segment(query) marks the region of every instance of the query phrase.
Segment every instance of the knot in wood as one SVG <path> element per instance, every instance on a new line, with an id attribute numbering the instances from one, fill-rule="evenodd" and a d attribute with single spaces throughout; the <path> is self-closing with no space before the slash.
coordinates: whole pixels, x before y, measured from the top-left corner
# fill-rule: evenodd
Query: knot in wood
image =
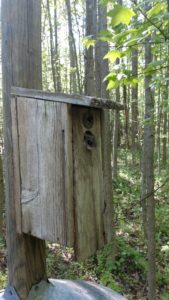
<path id="1" fill-rule="evenodd" d="M 92 113 L 89 109 L 89 111 L 85 112 L 83 118 L 83 124 L 85 128 L 90 129 L 93 127 L 94 122 L 94 118 Z"/>

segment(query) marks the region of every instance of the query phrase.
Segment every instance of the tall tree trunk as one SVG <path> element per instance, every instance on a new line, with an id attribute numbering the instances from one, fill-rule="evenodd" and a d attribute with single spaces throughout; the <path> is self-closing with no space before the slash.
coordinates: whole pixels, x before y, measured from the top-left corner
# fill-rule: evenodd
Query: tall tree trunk
<path id="1" fill-rule="evenodd" d="M 54 36 L 52 20 L 50 8 L 50 4 L 49 0 L 47 0 L 47 4 L 48 16 L 49 23 L 50 39 L 50 48 L 51 60 L 52 74 L 53 80 L 53 84 L 55 92 L 57 91 L 56 77 L 55 60 L 55 53 L 54 40 Z"/>
<path id="2" fill-rule="evenodd" d="M 145 229 L 146 233 L 147 246 L 148 256 L 148 273 L 147 277 L 148 283 L 148 300 L 155 300 L 155 288 L 156 284 L 155 277 L 155 211 L 154 188 L 154 96 L 150 86 L 151 86 L 151 75 L 146 75 L 145 80 L 145 119 L 144 126 L 143 147 L 142 170 L 142 196 L 141 196 L 143 207 L 143 221 L 146 227 Z M 148 37 L 145 41 L 145 69 L 150 64 L 152 60 L 151 45 L 151 37 Z M 146 5 L 146 12 L 151 8 Z"/>
<path id="3" fill-rule="evenodd" d="M 57 0 L 54 0 L 54 22 L 55 38 L 55 44 L 54 51 L 55 61 L 56 77 L 56 81 L 57 91 L 60 92 L 61 92 L 62 89 L 61 84 L 60 66 L 59 52 L 58 43 L 58 22 L 57 5 Z"/>
<path id="4" fill-rule="evenodd" d="M 0 239 L 3 235 L 3 218 L 4 202 L 4 191 L 3 176 L 3 171 L 2 160 L 2 156 L 0 153 Z"/>
<path id="5" fill-rule="evenodd" d="M 78 66 L 79 74 L 79 92 L 81 95 L 84 91 L 84 79 L 83 75 L 84 65 L 83 67 L 84 61 L 84 56 L 82 51 L 81 50 L 81 43 L 83 36 L 84 38 L 84 33 L 82 32 L 81 34 L 81 21 L 80 21 L 78 13 L 79 8 L 78 4 L 79 5 L 78 1 L 74 0 L 73 2 L 74 8 L 75 19 L 78 35 L 78 54 L 78 60 L 79 62 Z M 83 19 L 83 26 L 82 24 L 83 30 L 85 29 L 84 22 L 84 16 Z M 84 1 L 83 3 L 83 8 L 84 6 Z M 76 6 L 77 4 L 77 8 Z M 84 14 L 85 16 L 85 13 Z"/>
<path id="6" fill-rule="evenodd" d="M 166 168 L 167 160 L 167 112 L 165 112 L 167 111 L 163 112 L 163 139 L 162 137 L 163 144 L 162 151 L 163 149 L 162 154 L 162 162 L 163 168 Z M 168 84 L 166 84 L 165 96 L 164 100 L 167 101 L 168 101 Z"/>
<path id="7" fill-rule="evenodd" d="M 117 161 L 118 153 L 119 133 L 120 118 L 119 111 L 115 110 L 114 113 L 114 117 L 113 132 L 112 147 L 113 145 L 112 158 L 112 162 L 113 166 L 112 168 L 113 174 L 113 178 L 115 179 L 117 178 L 118 170 L 118 165 Z M 120 88 L 118 87 L 115 94 L 116 102 L 120 102 Z"/>
<path id="8" fill-rule="evenodd" d="M 112 237 L 112 226 L 111 221 L 113 212 L 112 193 L 112 181 L 111 158 L 111 140 L 110 125 L 109 112 L 103 110 L 102 114 L 102 118 L 104 126 L 102 126 L 102 137 L 104 146 L 103 157 L 103 162 L 104 160 L 103 166 L 104 182 L 105 190 L 109 191 L 104 195 L 105 199 L 105 210 L 104 225 L 107 230 L 108 234 L 106 238 L 106 242 L 110 241 Z M 103 98 L 109 98 L 109 94 L 106 88 L 106 83 L 102 81 L 109 72 L 109 69 L 107 60 L 103 60 L 103 58 L 108 51 L 108 44 L 105 42 L 98 42 L 96 46 L 95 53 L 95 57 L 96 91 L 96 96 Z M 98 3 L 97 4 L 98 10 L 97 32 L 107 29 L 107 23 L 106 10 Z M 107 199 L 107 195 L 110 195 L 110 199 Z M 114 229 L 113 234 L 114 236 Z"/>
<path id="9" fill-rule="evenodd" d="M 163 144 L 162 163 L 164 168 L 166 167 L 167 161 L 167 128 L 168 114 L 166 110 L 163 114 Z M 169 59 L 168 61 L 168 65 L 166 71 L 166 82 L 165 86 L 164 95 L 165 106 L 166 108 L 166 103 L 168 103 L 168 98 L 169 94 L 168 87 L 169 68 Z M 169 14 L 169 0 L 167 0 L 167 10 Z M 169 54 L 169 46 L 167 46 L 167 54 Z M 169 32 L 169 24 L 168 26 L 168 34 Z"/>
<path id="10" fill-rule="evenodd" d="M 86 49 L 85 58 L 85 94 L 87 95 L 94 96 L 96 95 L 95 80 L 95 72 L 94 55 L 94 51 L 93 47 L 88 48 L 90 49 Z M 96 34 L 97 14 L 97 9 L 96 0 L 86 0 L 86 36 L 92 35 L 95 36 Z"/>
<path id="11" fill-rule="evenodd" d="M 112 155 L 112 159 L 113 169 L 112 167 L 113 175 L 114 180 L 117 177 L 118 169 L 117 159 L 118 155 L 117 156 L 118 150 L 119 135 L 120 129 L 120 115 L 118 110 L 115 110 L 114 112 L 114 116 L 113 133 L 113 139 L 112 137 L 113 144 Z M 115 95 L 116 101 L 116 102 L 120 102 L 120 89 L 121 88 L 117 87 Z M 117 66 L 120 62 L 120 60 L 118 59 L 116 59 L 116 64 Z M 118 4 L 121 5 L 122 5 L 122 0 L 118 0 Z"/>
<path id="12" fill-rule="evenodd" d="M 161 90 L 159 87 L 158 95 L 157 112 L 158 117 L 157 124 L 157 140 L 156 142 L 158 162 L 158 173 L 160 176 L 161 166 L 161 142 L 160 144 L 161 138 L 161 108 L 160 104 L 161 100 Z"/>
<path id="13" fill-rule="evenodd" d="M 70 92 L 76 93 L 80 91 L 80 78 L 78 62 L 76 46 L 75 40 L 73 32 L 72 18 L 71 11 L 71 7 L 70 0 L 65 0 L 66 7 L 67 9 L 68 21 L 69 39 L 69 44 L 70 62 Z M 77 79 L 76 77 L 77 75 Z"/>
<path id="14" fill-rule="evenodd" d="M 126 149 L 125 161 L 126 167 L 128 164 L 128 155 L 129 143 L 130 145 L 129 140 L 129 109 L 127 93 L 127 89 L 125 85 L 123 87 L 123 101 L 125 108 L 124 112 L 125 116 L 124 132 L 125 136 L 125 151 Z"/>
<path id="15" fill-rule="evenodd" d="M 4 123 L 5 155 L 5 183 L 6 199 L 7 233 L 8 263 L 8 267 L 9 285 L 13 286 L 21 300 L 26 300 L 31 287 L 42 279 L 46 279 L 45 248 L 45 242 L 31 236 L 23 234 L 19 235 L 16 228 L 16 218 L 14 201 L 13 197 L 15 189 L 13 183 L 13 171 L 12 148 L 11 129 L 10 94 L 12 85 L 29 88 L 41 88 L 41 0 L 1 0 L 2 36 L 2 60 L 3 82 L 3 95 Z"/>
<path id="16" fill-rule="evenodd" d="M 134 167 L 136 163 L 136 157 L 138 149 L 138 84 L 135 85 L 137 86 L 133 86 L 132 89 L 132 95 L 131 114 L 131 143 L 132 159 L 132 163 Z M 138 72 L 138 50 L 136 49 L 135 48 L 132 52 L 132 72 L 134 76 L 137 76 Z"/>

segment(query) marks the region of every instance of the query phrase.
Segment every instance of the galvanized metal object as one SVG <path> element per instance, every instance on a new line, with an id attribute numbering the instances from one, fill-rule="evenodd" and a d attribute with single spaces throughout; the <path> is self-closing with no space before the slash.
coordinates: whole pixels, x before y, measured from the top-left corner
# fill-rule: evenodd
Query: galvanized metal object
<path id="1" fill-rule="evenodd" d="M 90 282 L 83 281 L 59 280 L 55 280 L 51 279 L 48 283 L 44 281 L 43 281 L 36 285 L 32 288 L 27 300 L 63 300 L 127 300 L 126 298 L 110 289 L 98 284 Z"/>
<path id="2" fill-rule="evenodd" d="M 13 287 L 8 287 L 4 290 L 0 291 L 0 300 L 20 300 L 15 291 Z"/>

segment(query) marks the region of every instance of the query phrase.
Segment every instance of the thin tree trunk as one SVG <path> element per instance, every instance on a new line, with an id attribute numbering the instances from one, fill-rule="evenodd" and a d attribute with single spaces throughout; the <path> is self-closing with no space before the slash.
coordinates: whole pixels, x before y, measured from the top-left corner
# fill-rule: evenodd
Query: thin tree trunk
<path id="1" fill-rule="evenodd" d="M 112 199 L 112 181 L 111 158 L 111 140 L 110 125 L 109 112 L 103 110 L 102 115 L 102 143 L 104 144 L 103 159 L 104 163 L 103 164 L 104 186 L 108 194 L 104 195 L 105 199 L 104 204 L 105 202 L 105 211 L 104 222 L 105 230 L 108 234 L 105 238 L 108 243 L 115 234 L 114 230 L 115 226 L 112 233 L 112 217 L 114 214 Z M 109 69 L 107 60 L 103 60 L 103 58 L 108 51 L 108 44 L 105 42 L 98 42 L 96 46 L 95 53 L 96 89 L 96 96 L 103 98 L 109 98 L 109 94 L 106 89 L 106 85 L 103 81 L 105 77 L 109 72 Z M 95 3 L 98 8 L 98 13 L 97 32 L 107 29 L 107 22 L 106 11 L 99 3 Z M 111 195 L 108 200 L 107 195 Z"/>
<path id="2" fill-rule="evenodd" d="M 132 159 L 132 163 L 134 167 L 136 163 L 136 157 L 138 149 L 138 84 L 135 85 L 137 86 L 133 86 L 132 89 L 132 95 L 131 114 L 131 120 L 132 118 L 131 125 L 131 143 Z M 136 49 L 135 48 L 132 52 L 132 72 L 135 77 L 137 73 L 138 75 L 138 50 Z"/>
<path id="3" fill-rule="evenodd" d="M 83 62 L 84 64 L 83 58 L 83 54 L 81 50 L 81 45 L 82 37 L 84 37 L 84 34 L 81 34 L 80 29 L 80 25 L 81 27 L 79 20 L 78 12 L 78 8 L 76 8 L 76 4 L 78 4 L 79 3 L 75 0 L 74 1 L 74 6 L 75 18 L 78 34 L 78 52 L 79 62 L 78 66 L 80 67 L 78 67 L 79 73 L 79 93 L 81 94 L 83 93 L 84 85 L 84 79 L 82 75 L 84 73 L 84 69 Z"/>
<path id="4" fill-rule="evenodd" d="M 163 114 L 163 155 L 162 160 L 163 166 L 165 169 L 167 162 L 167 123 L 168 115 L 166 111 Z M 167 104 L 168 102 L 168 98 L 169 94 L 168 89 L 168 84 L 169 70 L 169 66 L 167 66 L 166 73 L 166 82 L 164 94 L 164 100 Z M 167 10 L 169 14 L 169 0 L 167 0 Z M 167 52 L 169 55 L 169 45 L 167 48 Z M 168 34 L 169 32 L 169 24 L 168 26 Z"/>
<path id="5" fill-rule="evenodd" d="M 70 62 L 70 92 L 76 93 L 80 91 L 80 78 L 78 62 L 76 46 L 75 40 L 73 32 L 72 18 L 71 13 L 71 9 L 70 0 L 65 0 L 66 7 L 67 9 L 68 21 L 69 39 L 69 44 Z M 77 75 L 77 79 L 76 81 L 76 77 Z"/>
<path id="6" fill-rule="evenodd" d="M 120 118 L 119 111 L 115 110 L 114 113 L 114 118 L 113 133 L 113 137 L 112 142 L 113 146 L 112 157 L 112 162 L 113 166 L 112 168 L 113 174 L 113 178 L 115 179 L 117 178 L 118 170 L 118 164 L 117 160 L 118 156 L 118 152 L 119 136 L 119 128 Z M 120 89 L 119 86 L 116 90 L 116 102 L 120 102 Z"/>
<path id="7" fill-rule="evenodd" d="M 60 92 L 61 92 L 62 89 L 61 84 L 60 66 L 59 52 L 58 45 L 58 23 L 57 6 L 57 0 L 54 0 L 54 25 L 55 35 L 55 39 L 54 56 L 55 61 L 56 77 L 56 81 L 57 91 Z"/>
<path id="8" fill-rule="evenodd" d="M 161 138 L 161 109 L 160 105 L 161 95 L 161 91 L 159 87 L 158 96 L 157 111 L 158 118 L 157 127 L 157 143 L 156 141 L 157 146 L 157 150 L 158 164 L 158 173 L 160 176 L 161 166 L 161 142 L 160 144 Z"/>
<path id="9" fill-rule="evenodd" d="M 94 51 L 93 47 L 88 48 L 90 49 L 86 49 L 85 56 L 85 94 L 87 95 L 94 96 L 96 95 L 95 80 L 95 72 L 94 55 Z M 97 9 L 96 0 L 86 0 L 86 36 L 92 35 L 94 36 L 96 35 L 97 15 Z"/>
<path id="10" fill-rule="evenodd" d="M 4 191 L 3 176 L 3 171 L 2 160 L 2 156 L 0 153 L 0 237 L 4 236 L 3 235 L 3 213 L 4 211 L 3 212 L 4 208 Z"/>
<path id="11" fill-rule="evenodd" d="M 112 141 L 113 141 L 112 159 L 113 169 L 112 167 L 113 174 L 113 178 L 115 179 L 117 178 L 118 170 L 118 161 L 117 163 L 118 155 L 118 144 L 119 140 L 120 124 L 120 115 L 118 110 L 117 109 L 114 113 L 114 119 L 113 132 L 113 136 Z M 116 100 L 116 102 L 120 102 L 120 89 L 121 88 L 117 87 L 115 96 Z M 116 64 L 117 66 L 120 62 L 120 60 L 118 59 L 116 59 Z M 121 5 L 122 5 L 122 0 L 118 0 L 118 4 Z"/>
<path id="12" fill-rule="evenodd" d="M 146 232 L 148 264 L 148 272 L 147 276 L 148 284 L 148 300 L 155 300 L 155 289 L 156 285 L 155 276 L 155 212 L 154 187 L 154 96 L 150 86 L 151 86 L 151 75 L 147 75 L 145 78 L 145 121 L 144 125 L 143 148 L 142 171 L 142 196 L 141 196 L 143 208 L 143 220 L 145 232 Z M 148 37 L 145 41 L 145 68 L 151 63 L 152 59 L 151 49 L 151 45 L 150 43 L 151 37 Z M 150 9 L 146 4 L 146 10 Z"/>
<path id="13" fill-rule="evenodd" d="M 165 112 L 167 111 L 163 112 L 163 139 L 162 137 L 163 144 L 162 151 L 163 149 L 162 154 L 162 162 L 163 168 L 166 168 L 167 160 L 167 112 Z M 168 88 L 168 84 L 167 84 L 165 92 L 165 101 L 168 101 L 168 94 L 167 90 Z"/>
<path id="14" fill-rule="evenodd" d="M 54 37 L 52 21 L 50 8 L 50 4 L 49 0 L 47 0 L 47 5 L 48 15 L 49 23 L 50 39 L 50 47 L 51 63 L 52 70 L 53 84 L 55 92 L 57 91 L 56 81 L 56 77 L 55 62 L 55 56 L 54 41 Z"/>
<path id="15" fill-rule="evenodd" d="M 125 107 L 124 114 L 125 121 L 124 126 L 125 145 L 125 164 L 127 167 L 128 163 L 128 155 L 129 143 L 130 145 L 129 140 L 129 108 L 127 96 L 127 89 L 125 85 L 123 87 L 123 102 Z"/>

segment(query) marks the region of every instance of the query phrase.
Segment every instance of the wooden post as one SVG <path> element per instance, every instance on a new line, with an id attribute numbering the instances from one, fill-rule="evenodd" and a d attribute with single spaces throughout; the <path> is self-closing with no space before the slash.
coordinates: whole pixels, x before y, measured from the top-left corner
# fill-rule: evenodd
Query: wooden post
<path id="1" fill-rule="evenodd" d="M 45 242 L 33 237 L 24 234 L 18 235 L 16 229 L 16 213 L 13 199 L 15 191 L 13 181 L 13 167 L 12 152 L 11 129 L 10 94 L 12 85 L 30 88 L 37 88 L 41 89 L 42 80 L 41 79 L 41 0 L 2 0 L 1 3 L 2 10 L 1 14 L 2 22 L 2 55 L 3 77 L 4 124 L 5 142 L 5 171 L 6 193 L 7 238 L 8 256 L 9 284 L 14 287 L 21 300 L 27 299 L 28 294 L 32 285 L 46 278 L 45 247 Z"/>

